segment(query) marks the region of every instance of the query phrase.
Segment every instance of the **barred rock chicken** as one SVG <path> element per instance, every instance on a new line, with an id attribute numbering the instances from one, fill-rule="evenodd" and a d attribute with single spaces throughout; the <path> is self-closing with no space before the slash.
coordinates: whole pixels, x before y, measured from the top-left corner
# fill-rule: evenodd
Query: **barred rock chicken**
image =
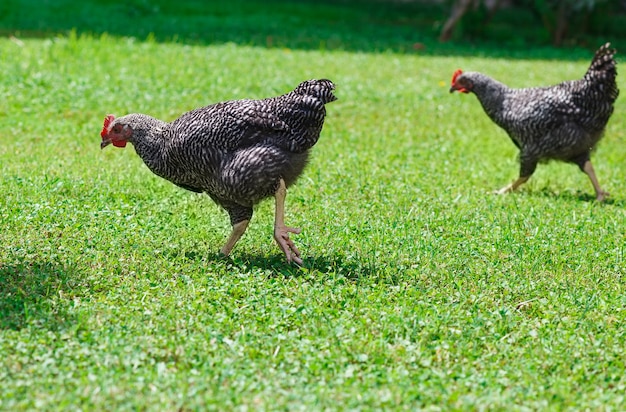
<path id="1" fill-rule="evenodd" d="M 557 160 L 573 163 L 586 173 L 594 187 L 597 201 L 602 201 L 609 195 L 600 187 L 590 160 L 590 154 L 602 136 L 606 125 L 613 111 L 613 105 L 619 93 L 616 83 L 616 63 L 614 59 L 615 50 L 607 43 L 598 49 L 587 72 L 581 80 L 566 81 L 551 87 L 513 89 L 481 73 L 456 71 L 453 76 L 450 92 L 458 91 L 465 93 L 474 92 L 489 117 L 498 125 L 506 131 L 513 142 L 520 149 L 520 178 L 495 193 L 503 194 L 515 190 L 529 179 L 540 161 Z"/>
<path id="2" fill-rule="evenodd" d="M 295 182 L 306 165 L 310 150 L 319 139 L 326 113 L 325 104 L 337 100 L 332 91 L 336 88 L 331 81 L 323 79 L 304 81 L 292 91 L 281 96 L 259 100 L 237 100 L 222 102 L 188 112 L 172 122 L 168 123 L 143 114 L 131 114 L 118 118 L 108 114 L 101 135 L 101 149 L 110 144 L 123 148 L 128 141 L 133 144 L 137 153 L 152 172 L 187 190 L 206 193 L 229 214 L 232 227 L 230 236 L 220 251 L 227 256 L 245 231 L 253 214 L 253 206 L 263 199 L 273 195 L 275 199 L 275 216 L 274 237 L 289 262 L 303 263 L 299 252 L 288 233 L 300 233 L 300 229 L 284 226 L 284 204 L 287 188 Z"/>

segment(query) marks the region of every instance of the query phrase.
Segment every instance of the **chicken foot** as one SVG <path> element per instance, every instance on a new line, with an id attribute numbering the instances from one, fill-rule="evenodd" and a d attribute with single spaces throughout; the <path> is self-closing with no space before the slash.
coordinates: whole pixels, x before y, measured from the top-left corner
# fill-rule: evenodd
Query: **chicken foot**
<path id="1" fill-rule="evenodd" d="M 582 169 L 588 176 L 594 188 L 596 195 L 596 201 L 600 202 L 604 201 L 609 195 L 609 193 L 601 189 L 599 184 L 593 167 L 590 160 L 584 162 Z"/>
<path id="2" fill-rule="evenodd" d="M 279 186 L 275 193 L 275 213 L 274 236 L 275 240 L 285 255 L 288 262 L 293 261 L 301 266 L 303 263 L 300 252 L 297 248 L 294 243 L 289 237 L 289 233 L 299 234 L 302 229 L 284 226 L 284 213 L 285 209 L 284 205 L 286 196 L 286 186 L 284 180 L 281 178 L 279 182 Z"/>
<path id="3" fill-rule="evenodd" d="M 604 201 L 609 195 L 609 193 L 603 190 L 599 184 L 598 180 L 596 176 L 595 171 L 590 160 L 585 160 L 580 169 L 586 174 L 587 174 L 594 188 L 596 195 L 596 200 L 600 202 Z M 514 191 L 521 185 L 525 183 L 530 177 L 519 177 L 516 181 L 506 186 L 501 189 L 494 192 L 496 194 L 505 194 Z"/>
<path id="4" fill-rule="evenodd" d="M 529 178 L 530 177 L 519 177 L 516 181 L 498 190 L 494 191 L 494 194 L 502 195 L 516 190 L 517 188 L 526 182 Z"/>
<path id="5" fill-rule="evenodd" d="M 235 245 L 244 233 L 246 230 L 250 220 L 243 220 L 233 225 L 231 233 L 226 243 L 220 251 L 224 256 L 228 256 L 232 250 Z"/>

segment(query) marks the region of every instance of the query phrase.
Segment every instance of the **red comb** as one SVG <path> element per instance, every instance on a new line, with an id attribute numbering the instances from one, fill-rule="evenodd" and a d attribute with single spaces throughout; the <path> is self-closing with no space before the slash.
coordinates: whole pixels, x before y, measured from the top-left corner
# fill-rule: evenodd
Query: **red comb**
<path id="1" fill-rule="evenodd" d="M 456 79 L 464 72 L 460 69 L 457 69 L 453 74 L 452 80 L 451 82 L 453 86 L 456 81 Z"/>
<path id="2" fill-rule="evenodd" d="M 101 132 L 101 138 L 102 136 L 103 140 L 108 133 L 108 130 L 111 123 L 115 118 L 115 116 L 111 114 L 110 114 L 105 117 L 104 122 L 103 128 Z"/>

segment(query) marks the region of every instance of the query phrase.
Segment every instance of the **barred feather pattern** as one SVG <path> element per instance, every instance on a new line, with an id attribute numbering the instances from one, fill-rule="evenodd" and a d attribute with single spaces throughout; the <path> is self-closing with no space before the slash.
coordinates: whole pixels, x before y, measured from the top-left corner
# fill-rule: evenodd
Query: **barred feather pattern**
<path id="1" fill-rule="evenodd" d="M 109 128 L 119 124 L 130 126 L 133 134 L 128 140 L 151 171 L 181 187 L 196 192 L 205 192 L 217 203 L 228 211 L 232 225 L 251 218 L 254 205 L 265 198 L 274 195 L 282 178 L 288 187 L 295 182 L 307 164 L 309 152 L 319 139 L 326 113 L 325 104 L 337 100 L 333 93 L 334 85 L 329 79 L 305 81 L 292 91 L 281 96 L 257 100 L 246 99 L 222 102 L 187 112 L 171 123 L 167 123 L 143 114 L 132 114 L 115 119 Z"/>
<path id="2" fill-rule="evenodd" d="M 614 58 L 615 50 L 607 43 L 598 49 L 587 72 L 582 79 L 564 82 L 548 87 L 513 89 L 481 73 L 475 72 L 465 72 L 455 80 L 476 95 L 488 116 L 505 131 L 520 150 L 521 176 L 530 176 L 534 171 L 538 162 L 548 160 L 558 160 L 575 163 L 581 166 L 602 137 L 607 123 L 613 112 L 615 102 L 619 93 L 616 83 L 616 62 Z"/>

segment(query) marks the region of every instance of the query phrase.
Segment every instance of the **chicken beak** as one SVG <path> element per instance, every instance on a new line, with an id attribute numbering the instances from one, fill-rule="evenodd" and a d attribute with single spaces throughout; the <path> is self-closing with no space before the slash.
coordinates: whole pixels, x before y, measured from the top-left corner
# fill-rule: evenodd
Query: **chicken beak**
<path id="1" fill-rule="evenodd" d="M 103 149 L 107 146 L 112 143 L 111 140 L 107 139 L 103 139 L 100 145 L 101 149 Z"/>
<path id="2" fill-rule="evenodd" d="M 454 85 L 450 88 L 449 92 L 452 93 L 456 91 L 461 92 L 459 93 L 464 93 L 466 94 L 471 92 L 467 89 L 463 87 L 458 87 Z"/>

